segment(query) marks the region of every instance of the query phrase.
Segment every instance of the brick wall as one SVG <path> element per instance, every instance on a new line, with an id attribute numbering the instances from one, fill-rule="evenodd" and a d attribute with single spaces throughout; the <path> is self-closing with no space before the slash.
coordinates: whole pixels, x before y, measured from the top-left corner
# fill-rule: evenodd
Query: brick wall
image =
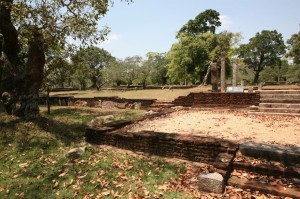
<path id="1" fill-rule="evenodd" d="M 258 93 L 190 93 L 189 95 L 184 97 L 180 97 L 174 100 L 173 103 L 177 106 L 198 107 L 237 107 L 235 106 L 242 107 L 247 107 L 253 105 L 259 105 L 260 98 L 260 94 Z"/>
<path id="2" fill-rule="evenodd" d="M 86 138 L 88 142 L 95 144 L 101 144 L 113 146 L 128 150 L 147 153 L 153 155 L 183 159 L 196 162 L 200 162 L 210 164 L 220 169 L 220 171 L 225 177 L 230 169 L 230 163 L 238 147 L 238 144 L 228 141 L 215 138 L 195 136 L 191 135 L 185 135 L 155 132 L 149 131 L 145 131 L 137 133 L 126 132 L 121 130 L 109 132 L 98 129 L 88 128 L 86 130 Z M 223 154 L 227 154 L 228 161 L 222 162 L 217 159 Z"/>

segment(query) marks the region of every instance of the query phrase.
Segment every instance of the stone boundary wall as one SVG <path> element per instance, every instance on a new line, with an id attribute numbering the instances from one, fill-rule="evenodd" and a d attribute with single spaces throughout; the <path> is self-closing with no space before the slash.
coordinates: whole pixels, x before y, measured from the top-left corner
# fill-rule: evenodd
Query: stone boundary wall
<path id="1" fill-rule="evenodd" d="M 179 97 L 173 101 L 173 104 L 177 106 L 194 107 L 248 107 L 252 105 L 254 105 L 258 106 L 260 101 L 260 94 L 258 93 L 191 93 L 187 96 Z"/>
<path id="2" fill-rule="evenodd" d="M 231 171 L 231 163 L 239 144 L 228 141 L 215 138 L 189 135 L 185 135 L 147 131 L 138 132 L 138 133 L 127 132 L 123 130 L 119 130 L 110 132 L 105 129 L 101 129 L 87 128 L 86 131 L 86 141 L 95 144 L 108 145 L 137 152 L 143 152 L 151 155 L 155 155 L 165 157 L 177 158 L 195 162 L 200 162 L 212 165 L 224 176 L 228 177 L 228 175 Z"/>
<path id="3" fill-rule="evenodd" d="M 147 108 L 157 100 L 153 99 L 128 99 L 116 97 L 104 97 L 84 98 L 76 98 L 73 96 L 52 96 L 51 95 L 50 100 L 51 105 L 66 106 L 74 106 L 75 102 L 78 101 L 83 101 L 87 102 L 86 106 L 89 107 L 96 107 L 100 100 L 102 103 L 102 107 L 105 108 L 117 107 L 118 108 L 126 108 L 126 106 L 132 104 L 137 103 L 141 103 L 141 109 L 145 109 Z M 40 97 L 40 104 L 46 104 L 46 97 Z"/>

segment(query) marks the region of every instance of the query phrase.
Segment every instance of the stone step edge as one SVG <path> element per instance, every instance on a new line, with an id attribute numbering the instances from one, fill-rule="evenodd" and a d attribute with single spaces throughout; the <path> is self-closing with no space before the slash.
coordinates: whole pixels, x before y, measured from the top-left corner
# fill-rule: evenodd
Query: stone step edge
<path id="1" fill-rule="evenodd" d="M 259 110 L 262 112 L 270 112 L 285 113 L 300 113 L 300 109 L 298 108 L 277 108 L 273 107 L 271 108 L 263 107 L 259 107 Z"/>
<path id="2" fill-rule="evenodd" d="M 288 106 L 293 106 L 291 107 L 299 106 L 300 108 L 300 103 L 263 103 L 265 102 L 259 104 L 260 107 L 267 106 L 286 106 L 282 108 L 292 108 L 290 107 L 285 107 Z"/>
<path id="3" fill-rule="evenodd" d="M 262 112 L 258 111 L 260 112 L 255 112 L 249 111 L 248 114 L 259 115 L 264 115 L 279 116 L 283 116 L 290 117 L 288 116 L 300 117 L 300 114 L 292 113 L 280 113 L 266 112 Z"/>
<path id="4" fill-rule="evenodd" d="M 296 188 L 288 188 L 278 185 L 270 185 L 255 181 L 251 181 L 246 179 L 239 178 L 235 176 L 233 176 L 229 178 L 228 182 L 227 182 L 229 186 L 237 187 L 245 189 L 250 189 L 254 191 L 259 191 L 264 193 L 271 194 L 279 196 L 283 196 L 290 197 L 294 199 L 300 199 L 300 190 Z"/>

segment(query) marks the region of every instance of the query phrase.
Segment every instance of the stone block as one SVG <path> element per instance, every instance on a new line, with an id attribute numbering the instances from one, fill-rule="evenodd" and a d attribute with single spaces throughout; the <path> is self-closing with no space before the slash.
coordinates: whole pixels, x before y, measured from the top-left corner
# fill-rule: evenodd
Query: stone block
<path id="1" fill-rule="evenodd" d="M 294 163 L 299 164 L 300 162 L 300 147 L 294 146 L 283 146 L 268 144 L 259 144 L 251 142 L 245 142 L 247 143 L 242 143 L 239 147 L 240 152 L 244 155 L 256 158 L 264 158 L 269 160 L 282 162 L 285 163 Z"/>
<path id="2" fill-rule="evenodd" d="M 216 172 L 212 173 L 201 173 L 199 176 L 199 190 L 205 192 L 220 194 L 222 194 L 224 190 L 224 179 L 222 175 Z"/>

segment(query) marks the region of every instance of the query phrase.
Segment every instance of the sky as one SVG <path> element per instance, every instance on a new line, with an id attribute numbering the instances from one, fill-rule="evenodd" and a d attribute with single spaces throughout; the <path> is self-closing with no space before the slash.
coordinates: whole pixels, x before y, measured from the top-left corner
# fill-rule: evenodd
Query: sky
<path id="1" fill-rule="evenodd" d="M 108 40 L 100 44 L 99 47 L 103 48 L 109 52 L 115 57 L 121 59 L 131 56 L 140 56 L 145 57 L 146 53 L 151 52 L 156 52 L 161 53 L 169 51 L 171 47 L 176 41 L 175 35 L 178 30 L 191 19 L 193 19 L 199 14 L 207 9 L 213 9 L 219 12 L 222 26 L 217 29 L 217 33 L 226 30 L 234 33 L 241 32 L 244 39 L 240 43 L 248 43 L 249 39 L 262 30 L 276 30 L 281 33 L 285 42 L 294 34 L 300 32 L 300 0 L 136 0 L 129 4 L 120 0 L 115 0 L 113 7 L 110 7 L 108 12 L 100 22 L 99 26 L 108 25 L 112 31 L 108 36 Z"/>

